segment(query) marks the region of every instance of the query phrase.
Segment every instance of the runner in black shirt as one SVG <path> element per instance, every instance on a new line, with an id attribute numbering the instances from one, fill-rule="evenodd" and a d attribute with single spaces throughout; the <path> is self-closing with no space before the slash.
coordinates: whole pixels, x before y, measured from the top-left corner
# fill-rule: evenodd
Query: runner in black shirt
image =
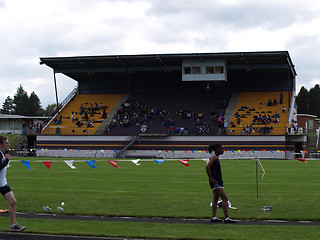
<path id="1" fill-rule="evenodd" d="M 235 221 L 229 218 L 228 211 L 228 199 L 226 194 L 224 190 L 221 169 L 221 167 L 219 159 L 219 155 L 223 154 L 224 150 L 224 148 L 222 144 L 215 144 L 209 146 L 209 151 L 210 155 L 214 151 L 215 152 L 211 157 L 206 167 L 207 174 L 209 178 L 209 183 L 211 188 L 213 192 L 212 213 L 211 223 L 212 222 L 220 222 L 223 220 L 217 218 L 216 215 L 217 208 L 217 204 L 219 197 L 222 199 L 222 205 L 225 217 L 224 222 L 227 223 L 234 223 Z"/>

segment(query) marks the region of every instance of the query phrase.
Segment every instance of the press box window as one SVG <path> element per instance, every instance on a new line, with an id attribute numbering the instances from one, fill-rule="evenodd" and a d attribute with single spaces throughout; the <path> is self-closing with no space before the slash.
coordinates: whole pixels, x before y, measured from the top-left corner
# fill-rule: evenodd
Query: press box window
<path id="1" fill-rule="evenodd" d="M 215 70 L 214 72 L 215 67 L 213 66 L 207 66 L 206 69 L 206 74 L 214 74 Z"/>
<path id="2" fill-rule="evenodd" d="M 223 74 L 224 73 L 224 69 L 223 66 L 216 66 L 215 69 L 216 70 L 215 73 L 218 74 Z"/>
<path id="3" fill-rule="evenodd" d="M 200 74 L 201 72 L 201 68 L 199 67 L 192 67 L 192 74 Z"/>
<path id="4" fill-rule="evenodd" d="M 184 67 L 184 74 L 191 74 L 191 67 Z"/>

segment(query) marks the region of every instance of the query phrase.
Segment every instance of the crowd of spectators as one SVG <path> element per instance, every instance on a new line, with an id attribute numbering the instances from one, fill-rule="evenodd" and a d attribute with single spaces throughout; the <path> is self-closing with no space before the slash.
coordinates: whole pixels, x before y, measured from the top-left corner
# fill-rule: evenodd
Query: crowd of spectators
<path id="1" fill-rule="evenodd" d="M 208 121 L 205 121 L 204 114 L 193 109 L 181 108 L 173 116 L 167 109 L 160 109 L 156 107 L 148 107 L 143 105 L 138 101 L 131 97 L 129 97 L 127 101 L 118 109 L 111 122 L 106 128 L 106 132 L 110 132 L 122 127 L 140 126 L 141 130 L 143 133 L 148 131 L 148 126 L 152 121 L 159 122 L 164 129 L 165 127 L 168 135 L 187 135 L 191 133 L 199 134 L 204 133 L 209 133 L 211 125 L 218 123 L 221 128 L 224 129 L 223 125 L 224 117 L 224 110 L 223 108 L 227 106 L 227 101 L 220 101 L 221 111 L 219 112 L 212 111 L 211 114 L 212 122 Z M 187 128 L 180 122 L 187 121 L 193 122 L 193 128 Z"/>
<path id="2" fill-rule="evenodd" d="M 24 120 L 22 123 L 23 134 L 28 135 L 26 134 L 30 135 L 29 134 L 33 135 L 37 135 L 41 134 L 41 132 L 43 128 L 43 124 L 39 122 L 28 121 L 30 122 L 26 123 Z"/>
<path id="3" fill-rule="evenodd" d="M 261 106 L 259 109 L 251 108 L 247 106 L 241 106 L 234 115 L 236 119 L 236 124 L 231 121 L 230 126 L 232 128 L 239 126 L 242 128 L 242 135 L 249 135 L 252 133 L 266 134 L 270 134 L 274 127 L 269 125 L 276 125 L 280 120 L 281 115 L 276 110 L 274 113 L 270 110 L 266 112 L 260 110 Z M 279 105 L 277 99 L 270 99 L 265 103 L 260 103 L 260 105 L 265 105 L 269 107 L 275 106 Z M 248 117 L 252 117 L 252 122 L 249 124 L 243 125 L 241 120 Z M 283 101 L 283 93 L 280 93 L 280 105 Z M 286 113 L 287 109 L 283 105 L 282 109 L 282 113 Z M 230 133 L 235 132 L 231 128 Z"/>

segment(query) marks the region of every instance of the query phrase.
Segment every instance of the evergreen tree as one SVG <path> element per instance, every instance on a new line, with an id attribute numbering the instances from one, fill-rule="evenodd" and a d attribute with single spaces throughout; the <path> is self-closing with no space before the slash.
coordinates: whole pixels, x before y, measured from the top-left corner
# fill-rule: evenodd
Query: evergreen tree
<path id="1" fill-rule="evenodd" d="M 30 114 L 28 115 L 34 115 L 32 116 L 38 115 L 41 111 L 42 110 L 40 100 L 39 98 L 34 91 L 30 94 L 29 100 L 30 108 Z"/>
<path id="2" fill-rule="evenodd" d="M 17 91 L 15 95 L 14 96 L 13 102 L 14 106 L 14 113 L 18 115 L 32 115 L 31 112 L 31 106 L 27 92 L 24 90 L 22 85 L 20 83 L 20 85 L 17 89 Z"/>
<path id="3" fill-rule="evenodd" d="M 309 95 L 308 93 L 309 99 L 309 113 L 313 115 L 320 116 L 320 88 L 318 84 L 309 90 Z"/>
<path id="4" fill-rule="evenodd" d="M 8 96 L 3 103 L 1 111 L 2 114 L 11 114 L 11 113 L 13 110 L 14 109 L 13 102 L 12 98 L 9 96 Z"/>
<path id="5" fill-rule="evenodd" d="M 48 104 L 47 108 L 46 106 L 45 114 L 48 116 L 56 109 L 57 105 L 55 104 Z"/>
<path id="6" fill-rule="evenodd" d="M 298 113 L 303 114 L 308 114 L 309 112 L 309 95 L 308 91 L 305 87 L 301 87 L 300 91 L 297 96 L 296 98 L 296 102 L 298 109 Z"/>

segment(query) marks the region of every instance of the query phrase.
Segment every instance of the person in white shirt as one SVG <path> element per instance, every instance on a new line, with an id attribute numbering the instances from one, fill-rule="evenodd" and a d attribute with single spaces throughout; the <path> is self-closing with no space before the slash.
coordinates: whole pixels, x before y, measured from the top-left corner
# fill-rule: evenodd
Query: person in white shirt
<path id="1" fill-rule="evenodd" d="M 7 166 L 11 158 L 11 157 L 7 152 L 9 149 L 10 144 L 9 143 L 8 139 L 6 136 L 0 135 L 0 192 L 5 198 L 8 202 L 9 204 L 9 214 L 11 222 L 10 231 L 15 232 L 23 231 L 25 228 L 25 226 L 20 226 L 16 221 L 15 215 L 16 213 L 16 200 L 13 193 L 8 184 L 6 178 Z"/>

